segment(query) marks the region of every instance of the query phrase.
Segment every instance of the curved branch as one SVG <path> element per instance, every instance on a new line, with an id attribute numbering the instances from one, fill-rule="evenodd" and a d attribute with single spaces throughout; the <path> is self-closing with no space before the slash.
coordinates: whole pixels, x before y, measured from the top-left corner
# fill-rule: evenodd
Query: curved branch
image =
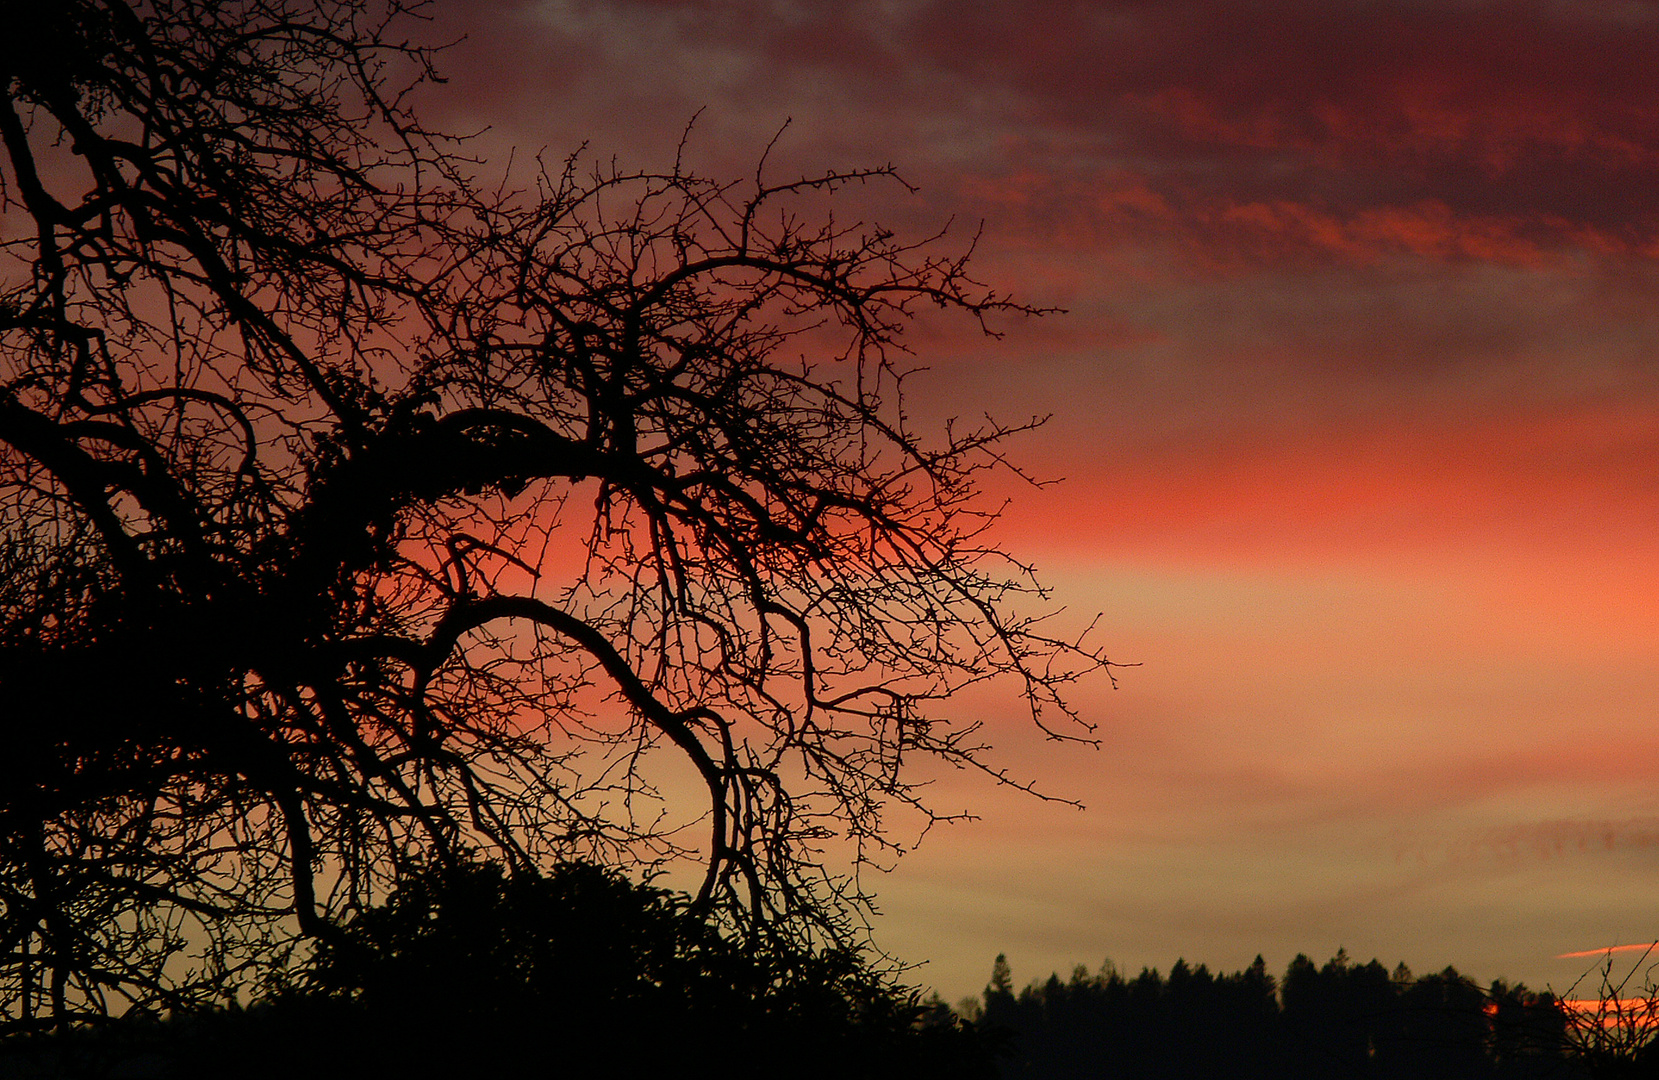
<path id="1" fill-rule="evenodd" d="M 694 720 L 705 719 L 725 728 L 716 713 L 704 707 L 680 712 L 665 706 L 648 688 L 621 653 L 596 629 L 569 613 L 531 597 L 495 596 L 460 602 L 445 615 L 426 644 L 426 657 L 433 668 L 452 652 L 462 635 L 497 619 L 525 619 L 547 627 L 578 644 L 604 668 L 631 707 L 663 733 L 689 757 L 708 787 L 711 801 L 712 841 L 708 870 L 696 900 L 706 905 L 721 866 L 728 858 L 726 789 L 728 781 L 727 770 L 715 762 L 690 726 Z"/>

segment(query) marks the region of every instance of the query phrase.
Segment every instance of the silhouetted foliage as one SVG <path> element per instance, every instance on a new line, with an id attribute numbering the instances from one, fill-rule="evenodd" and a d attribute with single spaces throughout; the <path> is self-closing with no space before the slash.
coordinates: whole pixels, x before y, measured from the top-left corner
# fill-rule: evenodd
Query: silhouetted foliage
<path id="1" fill-rule="evenodd" d="M 1057 975 L 1014 994 L 1006 958 L 1000 956 L 979 1012 L 987 1029 L 1001 1029 L 1010 1040 L 1001 1075 L 1010 1078 L 1116 1078 L 1143 1080 L 1220 1076 L 1267 1080 L 1462 1078 L 1466 1080 L 1569 1080 L 1596 1075 L 1563 1035 L 1566 1017 L 1553 996 L 1498 982 L 1485 993 L 1453 969 L 1416 979 L 1401 965 L 1392 974 L 1374 960 L 1358 966 L 1341 952 L 1321 967 L 1299 954 L 1276 983 L 1260 957 L 1245 971 L 1220 975 L 1178 959 L 1166 977 L 1153 968 L 1127 979 L 1108 964 L 1094 977 L 1080 966 L 1065 983 Z"/>
<path id="2" fill-rule="evenodd" d="M 902 331 L 917 304 L 956 310 L 972 322 L 1026 310 L 974 283 L 961 256 L 835 216 L 824 207 L 844 186 L 892 179 L 887 168 L 721 184 L 689 173 L 540 166 L 518 191 L 421 126 L 409 103 L 432 72 L 400 0 L 56 0 L 5 5 L 0 106 L 0 585 L 0 1021 L 21 1028 L 220 1001 L 388 893 L 411 860 L 443 867 L 473 849 L 519 873 L 575 859 L 642 868 L 701 859 L 700 909 L 742 912 L 748 934 L 843 944 L 862 898 L 856 877 L 825 871 L 827 846 L 842 843 L 853 866 L 893 848 L 883 811 L 897 801 L 934 820 L 910 777 L 916 757 L 987 771 L 974 727 L 937 711 L 960 688 L 1005 676 L 1051 734 L 1083 733 L 1059 692 L 1105 659 L 1046 628 L 1027 569 L 985 545 L 977 476 L 1002 462 L 1003 425 L 918 434 L 901 407 Z"/>
<path id="3" fill-rule="evenodd" d="M 303 977 L 303 990 L 352 999 L 373 1026 L 406 1032 L 405 1045 L 418 1048 L 435 1027 L 463 1033 L 448 1042 L 468 1061 L 477 1063 L 479 1045 L 494 1041 L 511 1065 L 555 1055 L 562 1065 L 609 1073 L 682 1069 L 695 1074 L 775 1075 L 783 1062 L 791 1075 L 965 1076 L 984 1071 L 989 1058 L 973 1034 L 871 969 L 854 947 L 799 951 L 785 941 L 735 941 L 695 911 L 685 896 L 633 884 L 613 871 L 581 863 L 560 865 L 548 877 L 507 877 L 494 865 L 407 878 L 385 907 L 363 913 L 348 923 L 339 942 L 324 942 Z"/>
<path id="4" fill-rule="evenodd" d="M 785 946 L 755 949 L 732 940 L 692 908 L 686 896 L 634 884 L 612 870 L 568 862 L 547 876 L 507 876 L 494 864 L 422 869 L 407 875 L 385 905 L 356 915 L 275 993 L 251 1008 L 197 1011 L 164 1021 L 126 1021 L 103 1029 L 34 1039 L 0 1060 L 0 1076 L 8 1060 L 96 1078 L 134 1072 L 180 1080 L 211 1077 L 382 1076 L 411 1080 L 483 1075 L 842 1077 L 968 1078 L 995 1076 L 989 1044 L 978 1032 L 874 972 L 854 949 L 793 952 Z"/>

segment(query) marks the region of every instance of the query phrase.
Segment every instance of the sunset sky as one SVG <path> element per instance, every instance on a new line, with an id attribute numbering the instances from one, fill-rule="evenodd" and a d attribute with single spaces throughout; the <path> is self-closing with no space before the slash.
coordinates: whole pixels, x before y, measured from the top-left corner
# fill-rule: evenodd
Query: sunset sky
<path id="1" fill-rule="evenodd" d="M 1041 743 L 1002 705 L 965 702 L 992 722 L 999 764 L 1087 807 L 1083 811 L 944 776 L 935 802 L 980 813 L 982 821 L 937 832 L 874 886 L 884 903 L 876 938 L 951 999 L 979 991 L 998 952 L 1007 952 L 1018 982 L 1109 958 L 1128 970 L 1185 958 L 1225 968 L 1335 953 L 1566 989 L 1588 962 L 1556 956 L 1659 937 L 1659 123 L 1659 2 L 1400 0 L 1026 2 L 739 0 L 438 0 L 438 36 L 468 35 L 442 62 L 450 83 L 427 95 L 427 115 L 447 130 L 487 129 L 473 149 L 494 161 L 589 148 L 629 166 L 666 166 L 694 114 L 687 158 L 706 174 L 743 176 L 788 119 L 769 166 L 775 174 L 894 163 L 914 186 L 848 190 L 840 210 L 922 234 L 952 220 L 964 244 L 983 221 L 976 266 L 987 283 L 1068 314 L 1009 324 L 999 343 L 947 322 L 917 326 L 917 414 L 1053 418 L 1012 450 L 1030 471 L 1065 483 L 1020 490 L 998 536 L 1036 564 L 1079 620 L 1102 611 L 1099 639 L 1128 669 L 1084 698 L 1099 750 Z"/>

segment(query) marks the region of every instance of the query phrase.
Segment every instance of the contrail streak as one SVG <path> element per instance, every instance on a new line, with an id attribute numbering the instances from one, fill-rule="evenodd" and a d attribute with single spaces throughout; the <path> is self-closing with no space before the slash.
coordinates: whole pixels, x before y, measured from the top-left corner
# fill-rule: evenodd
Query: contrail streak
<path id="1" fill-rule="evenodd" d="M 1619 945 L 1599 949 L 1571 952 L 1556 955 L 1556 959 L 1584 958 L 1607 955 L 1618 953 L 1659 949 L 1659 941 L 1654 943 Z"/>

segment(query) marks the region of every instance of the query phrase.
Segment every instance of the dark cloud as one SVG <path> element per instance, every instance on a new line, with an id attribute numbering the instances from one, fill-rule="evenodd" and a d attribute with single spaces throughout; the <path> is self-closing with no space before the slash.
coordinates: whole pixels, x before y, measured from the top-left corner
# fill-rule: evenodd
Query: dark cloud
<path id="1" fill-rule="evenodd" d="M 1176 5 L 1065 7 L 1032 18 L 1023 33 L 1007 23 L 959 21 L 933 59 L 979 56 L 984 77 L 1005 79 L 1027 96 L 1033 129 L 1094 136 L 1104 159 L 1118 165 L 1099 176 L 1124 205 L 1156 226 L 1184 229 L 1223 253 L 1249 261 L 1315 251 L 1341 259 L 1394 250 L 1437 259 L 1532 261 L 1553 247 L 1651 253 L 1659 214 L 1659 85 L 1653 73 L 1659 30 L 1652 6 L 1633 8 L 1622 18 L 1542 4 L 1274 4 L 1189 3 Z"/>
<path id="2" fill-rule="evenodd" d="M 619 133 L 634 124 L 656 142 L 705 104 L 720 137 L 747 126 L 754 137 L 792 113 L 805 117 L 806 137 L 907 162 L 960 193 L 1021 202 L 1037 222 L 1085 219 L 1090 235 L 1137 240 L 1156 230 L 1224 262 L 1318 258 L 1348 262 L 1396 252 L 1441 261 L 1491 260 L 1527 264 L 1562 249 L 1649 256 L 1659 250 L 1659 5 L 1448 1 L 1407 3 L 1305 0 L 1246 6 L 1224 0 L 996 3 L 947 0 L 814 4 L 759 0 L 742 3 L 666 3 L 659 0 L 549 0 L 540 4 L 495 5 L 476 20 L 467 86 L 476 95 L 525 95 L 524 82 L 481 78 L 480 56 L 502 60 L 535 74 L 547 96 L 536 107 L 607 118 Z"/>

